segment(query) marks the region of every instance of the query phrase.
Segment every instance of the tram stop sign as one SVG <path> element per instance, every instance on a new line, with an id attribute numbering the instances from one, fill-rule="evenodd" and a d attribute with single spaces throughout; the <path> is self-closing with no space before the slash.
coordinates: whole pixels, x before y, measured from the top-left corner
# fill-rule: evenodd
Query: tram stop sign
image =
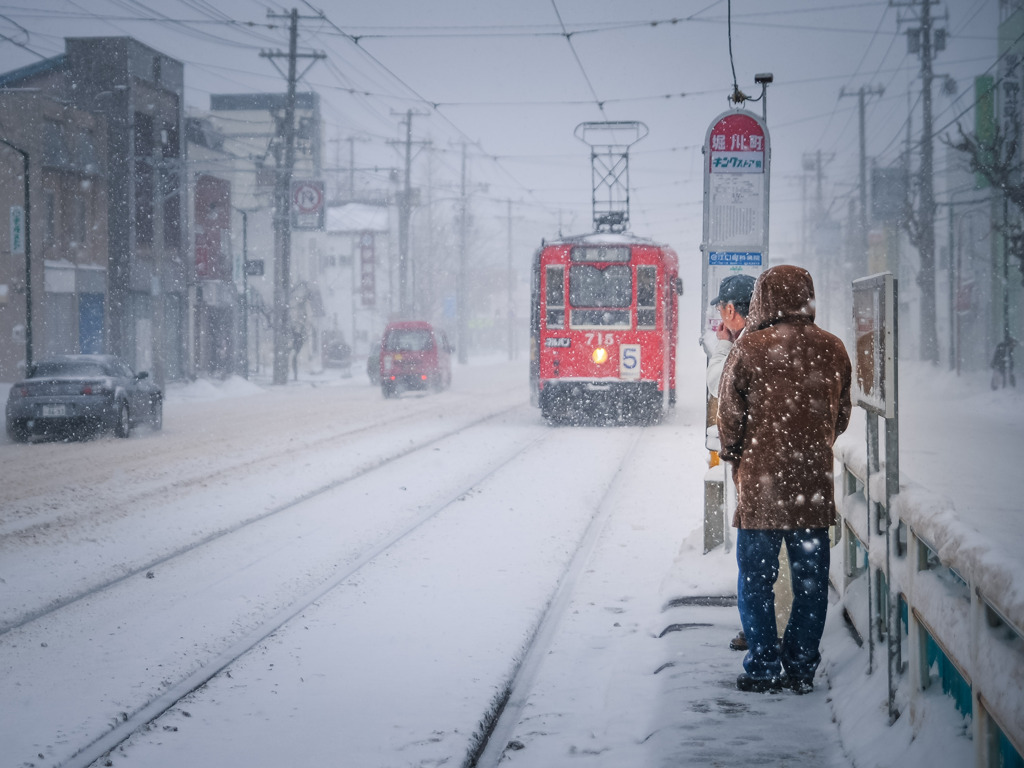
<path id="1" fill-rule="evenodd" d="M 702 287 L 703 308 L 701 334 L 710 331 L 718 317 L 717 311 L 708 305 L 711 296 L 715 296 L 722 279 L 733 274 L 748 274 L 756 278 L 768 265 L 768 233 L 770 142 L 768 130 L 762 119 L 755 114 L 742 110 L 732 110 L 717 117 L 708 128 L 703 149 L 705 155 Z"/>
<path id="2" fill-rule="evenodd" d="M 718 116 L 708 128 L 703 149 L 705 155 L 702 266 L 701 340 L 715 340 L 714 330 L 720 318 L 717 308 L 709 305 L 710 298 L 717 295 L 722 280 L 730 275 L 747 274 L 756 278 L 768 265 L 768 234 L 770 143 L 767 127 L 761 118 L 745 110 L 731 110 Z M 729 474 L 717 459 L 718 441 L 715 417 L 718 401 L 709 392 L 706 419 L 708 439 L 706 446 L 712 453 L 711 465 L 705 476 L 704 505 L 704 553 L 724 544 L 729 547 L 729 514 L 727 499 L 735 499 L 735 489 L 729 490 Z"/>
<path id="3" fill-rule="evenodd" d="M 291 198 L 292 228 L 298 229 L 319 230 L 324 229 L 325 191 L 324 181 L 316 180 L 297 180 L 292 182 L 291 191 Z"/>

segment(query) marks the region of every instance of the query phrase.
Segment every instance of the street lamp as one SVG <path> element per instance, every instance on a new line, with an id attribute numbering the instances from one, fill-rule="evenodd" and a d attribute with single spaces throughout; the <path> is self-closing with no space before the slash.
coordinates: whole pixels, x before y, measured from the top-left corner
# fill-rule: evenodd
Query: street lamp
<path id="1" fill-rule="evenodd" d="M 31 267 L 31 213 L 29 171 L 29 153 L 5 140 L 0 139 L 1 143 L 18 153 L 22 156 L 23 166 L 24 222 L 25 282 L 26 316 L 25 341 L 25 371 L 27 376 L 33 363 L 32 306 Z"/>
<path id="2" fill-rule="evenodd" d="M 755 75 L 755 83 L 761 85 L 762 91 L 760 98 L 762 102 L 762 117 L 765 123 L 767 120 L 767 102 L 766 98 L 767 94 L 767 86 L 772 83 L 774 79 L 772 73 L 759 73 Z"/>

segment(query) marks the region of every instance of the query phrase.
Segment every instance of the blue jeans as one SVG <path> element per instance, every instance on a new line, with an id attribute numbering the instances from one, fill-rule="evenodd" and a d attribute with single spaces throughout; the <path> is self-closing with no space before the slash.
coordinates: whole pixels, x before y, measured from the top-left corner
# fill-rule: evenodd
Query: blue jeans
<path id="1" fill-rule="evenodd" d="M 746 672 L 753 678 L 776 678 L 784 671 L 790 678 L 811 680 L 820 662 L 819 643 L 823 633 L 828 602 L 828 577 L 830 561 L 828 529 L 760 530 L 738 529 L 736 540 L 736 553 L 739 572 L 738 587 L 738 609 L 749 649 L 742 663 Z M 779 553 L 783 540 L 786 545 L 792 572 L 793 602 L 790 617 L 780 644 L 777 631 L 773 587 L 779 573 Z"/>

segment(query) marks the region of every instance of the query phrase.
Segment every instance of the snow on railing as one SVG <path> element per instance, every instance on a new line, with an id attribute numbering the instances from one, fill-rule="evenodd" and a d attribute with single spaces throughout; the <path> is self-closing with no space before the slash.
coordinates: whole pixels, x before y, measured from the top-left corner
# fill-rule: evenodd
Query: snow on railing
<path id="1" fill-rule="evenodd" d="M 1024 686 L 1024 596 L 1013 589 L 1014 573 L 1022 567 L 1000 555 L 977 530 L 964 523 L 947 499 L 904 481 L 893 501 L 892 520 L 886 537 L 885 464 L 868 478 L 865 452 L 846 442 L 836 446 L 839 519 L 831 575 L 848 621 L 866 646 L 869 673 L 886 675 L 890 652 L 895 654 L 896 685 L 895 706 L 914 720 L 924 689 L 937 684 L 962 714 L 971 719 L 977 767 L 1024 764 L 1024 724 L 1019 707 Z M 898 643 L 889 644 L 890 598 L 899 601 Z M 891 549 L 886 557 L 887 538 Z"/>

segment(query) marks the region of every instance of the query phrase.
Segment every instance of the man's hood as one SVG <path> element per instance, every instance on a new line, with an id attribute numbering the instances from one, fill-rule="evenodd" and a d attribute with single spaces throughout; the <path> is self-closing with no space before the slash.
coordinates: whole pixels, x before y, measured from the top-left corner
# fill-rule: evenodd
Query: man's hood
<path id="1" fill-rule="evenodd" d="M 813 322 L 815 318 L 815 296 L 812 278 L 808 271 L 799 267 L 788 265 L 782 265 L 769 268 L 759 276 L 754 288 L 746 327 L 751 330 L 759 330 L 782 321 L 795 320 L 806 322 Z"/>

